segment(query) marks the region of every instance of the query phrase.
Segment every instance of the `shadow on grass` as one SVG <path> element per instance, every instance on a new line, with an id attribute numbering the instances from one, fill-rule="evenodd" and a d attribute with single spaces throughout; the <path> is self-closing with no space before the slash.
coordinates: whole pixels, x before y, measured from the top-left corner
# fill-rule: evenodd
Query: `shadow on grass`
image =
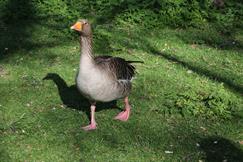
<path id="1" fill-rule="evenodd" d="M 179 159 L 187 159 L 190 154 L 190 161 L 197 161 L 198 157 L 199 151 L 195 144 L 200 138 L 196 130 L 183 124 L 179 123 L 172 126 L 168 124 L 168 121 L 164 120 L 165 118 L 160 119 L 155 121 L 153 117 L 156 116 L 149 116 L 152 120 L 144 118 L 145 114 L 144 114 L 139 117 L 135 115 L 135 110 L 131 118 L 128 122 L 110 122 L 109 126 L 105 128 L 100 128 L 96 132 L 92 132 L 91 136 L 86 136 L 85 138 L 90 140 L 95 139 L 94 141 L 102 141 L 102 146 L 96 146 L 99 148 L 106 148 L 106 150 L 110 150 L 113 152 L 118 152 L 114 155 L 124 154 L 122 157 L 128 162 L 132 155 L 135 161 L 144 160 L 150 161 L 151 159 L 156 158 L 151 161 L 155 161 L 159 159 L 165 161 L 165 159 L 170 162 L 172 158 L 175 161 L 179 161 Z M 84 152 L 88 152 L 95 153 L 93 145 L 89 145 L 82 141 L 84 137 L 83 133 L 75 137 L 77 142 L 78 147 Z M 164 153 L 167 151 L 171 152 L 174 154 L 168 153 L 170 154 Z M 97 156 L 101 156 L 98 153 Z M 127 152 L 127 154 L 123 153 Z M 191 154 L 193 155 L 191 158 Z"/>
<path id="2" fill-rule="evenodd" d="M 149 121 L 141 121 L 136 124 L 133 122 L 129 122 L 122 125 L 118 127 L 119 131 L 127 133 L 122 135 L 126 137 L 120 137 L 120 134 L 108 132 L 102 132 L 98 134 L 103 136 L 101 137 L 105 142 L 109 146 L 113 149 L 122 150 L 127 148 L 127 144 L 138 149 L 137 151 L 146 152 L 156 152 L 160 156 L 167 159 L 167 161 L 172 158 L 171 155 L 164 152 L 171 152 L 177 157 L 177 161 L 197 161 L 203 159 L 207 162 L 223 162 L 224 160 L 230 162 L 243 162 L 243 152 L 237 144 L 230 140 L 219 136 L 208 136 L 203 133 L 195 124 L 189 123 L 194 121 L 192 120 L 188 123 L 179 120 L 173 124 L 169 123 L 165 121 L 161 124 L 162 121 L 156 123 L 158 127 L 150 125 L 155 123 Z"/>
<path id="3" fill-rule="evenodd" d="M 207 77 L 212 80 L 217 81 L 220 83 L 224 83 L 226 86 L 227 87 L 234 92 L 238 93 L 243 94 L 243 86 L 239 84 L 234 83 L 234 79 L 231 78 L 233 77 L 228 77 L 223 75 L 219 72 L 211 70 L 211 69 L 200 67 L 200 63 L 199 65 L 185 61 L 184 61 L 180 59 L 176 57 L 178 56 L 171 54 L 173 53 L 168 53 L 162 52 L 153 45 L 152 44 L 148 39 L 143 39 L 144 37 L 139 36 L 142 34 L 136 34 L 135 32 L 135 34 L 131 36 L 131 41 L 127 44 L 123 44 L 128 48 L 142 50 L 148 53 L 155 55 L 160 56 L 165 59 L 171 62 L 177 63 L 177 65 L 180 65 L 187 69 L 191 70 L 199 75 Z"/>
<path id="4" fill-rule="evenodd" d="M 68 86 L 64 79 L 59 76 L 58 74 L 54 73 L 49 73 L 42 79 L 45 80 L 52 80 L 56 85 L 58 89 L 59 95 L 64 105 L 65 105 L 69 108 L 75 109 L 78 110 L 85 112 L 88 117 L 89 119 L 90 117 L 90 111 L 89 106 L 90 108 L 90 102 L 83 96 L 81 94 L 78 90 L 76 86 L 77 85 Z M 96 112 L 101 110 L 114 108 L 119 109 L 121 109 L 116 106 L 117 101 L 111 101 L 113 102 L 101 103 L 97 103 L 97 105 Z"/>
<path id="5" fill-rule="evenodd" d="M 31 21 L 35 16 L 34 12 L 35 12 L 30 0 L 25 0 L 21 1 L 15 0 L 9 0 L 5 5 L 2 11 L 0 12 L 3 12 L 3 16 L 1 17 L 2 21 L 0 22 L 0 26 L 2 30 L 0 36 L 1 34 L 0 41 L 0 48 L 1 54 L 0 59 L 7 56 L 13 52 L 24 47 L 25 45 L 29 46 L 29 44 L 28 40 L 31 36 L 31 35 L 28 31 L 32 26 L 32 21 Z"/>
<path id="6" fill-rule="evenodd" d="M 229 88 L 235 92 L 242 94 L 243 94 L 243 86 L 239 85 L 236 84 L 232 82 L 232 80 L 226 77 L 220 76 L 221 75 L 207 69 L 203 69 L 201 68 L 184 61 L 181 60 L 177 58 L 171 54 L 166 54 L 168 53 L 161 52 L 157 50 L 152 47 L 151 46 L 150 51 L 151 53 L 157 55 L 161 56 L 169 61 L 177 63 L 190 70 L 191 70 L 196 73 L 200 75 L 208 77 L 209 79 L 217 81 L 221 83 L 222 82 Z"/>
<path id="7" fill-rule="evenodd" d="M 236 39 L 235 36 L 234 37 L 236 31 L 230 31 L 233 33 L 228 34 L 220 33 L 217 29 L 212 26 L 211 28 L 205 29 L 188 29 L 190 30 L 182 33 L 178 33 L 177 36 L 186 43 L 189 44 L 204 44 L 210 47 L 211 47 L 223 50 L 227 50 L 242 51 L 243 49 L 243 42 L 240 42 L 242 41 Z"/>
<path id="8" fill-rule="evenodd" d="M 62 41 L 53 40 L 49 39 L 41 39 L 42 34 L 47 34 L 45 33 L 35 33 L 36 36 L 33 36 L 34 30 L 36 25 L 39 25 L 43 27 L 46 27 L 54 32 L 61 29 L 55 28 L 48 28 L 47 24 L 41 23 L 45 21 L 44 19 L 41 20 L 36 17 L 36 10 L 34 4 L 31 0 L 9 0 L 1 7 L 0 14 L 2 21 L 0 21 L 0 30 L 1 28 L 0 37 L 0 60 L 8 58 L 20 50 L 24 50 L 28 51 L 41 48 L 45 48 L 54 47 L 60 44 Z M 26 54 L 29 52 L 22 52 L 22 54 Z M 51 36 L 47 37 L 50 38 Z"/>
<path id="9" fill-rule="evenodd" d="M 0 146 L 0 161 L 8 162 L 12 160 L 9 159 L 11 159 L 8 153 L 4 150 L 3 146 Z"/>
<path id="10" fill-rule="evenodd" d="M 152 120 L 134 116 L 127 123 L 111 123 L 115 129 L 111 130 L 106 128 L 101 129 L 96 132 L 92 132 L 92 136 L 87 137 L 88 139 L 99 138 L 95 141 L 102 141 L 102 147 L 110 147 L 110 150 L 115 150 L 118 152 L 126 152 L 128 148 L 133 148 L 135 156 L 140 153 L 141 159 L 147 158 L 147 160 L 153 158 L 156 154 L 156 158 L 160 158 L 166 161 L 197 161 L 201 159 L 210 162 L 221 162 L 224 160 L 235 162 L 241 162 L 243 157 L 243 152 L 233 141 L 217 136 L 208 136 L 197 127 L 198 123 L 194 123 L 195 121 L 191 119 L 187 122 L 183 119 L 172 120 L 163 118 L 156 120 L 156 124 Z M 75 137 L 79 148 L 85 152 L 90 152 L 94 153 L 93 149 L 93 145 L 88 145 L 81 140 L 85 137 L 81 134 Z M 132 155 L 130 151 L 128 155 Z M 154 119 L 151 115 L 150 117 Z M 165 153 L 170 152 L 172 153 Z"/>
<path id="11" fill-rule="evenodd" d="M 203 139 L 200 143 L 200 147 L 203 152 L 204 152 L 206 157 L 205 160 L 209 162 L 220 162 L 224 161 L 233 162 L 242 162 L 243 160 L 243 150 L 240 149 L 240 147 L 238 147 L 231 141 L 222 137 L 214 136 L 211 137 Z"/>

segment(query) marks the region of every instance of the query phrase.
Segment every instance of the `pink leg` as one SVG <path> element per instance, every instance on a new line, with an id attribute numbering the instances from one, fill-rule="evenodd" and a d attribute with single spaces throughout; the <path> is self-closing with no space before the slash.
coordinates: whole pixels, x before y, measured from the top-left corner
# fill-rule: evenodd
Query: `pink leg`
<path id="1" fill-rule="evenodd" d="M 91 110 L 91 121 L 90 125 L 83 127 L 81 128 L 86 131 L 87 131 L 96 129 L 95 114 L 95 108 L 96 108 L 95 104 L 92 104 L 90 108 Z"/>
<path id="2" fill-rule="evenodd" d="M 131 106 L 130 106 L 128 101 L 128 97 L 125 97 L 124 102 L 125 106 L 125 110 L 119 113 L 114 119 L 120 120 L 123 121 L 127 121 L 129 117 L 130 113 Z"/>

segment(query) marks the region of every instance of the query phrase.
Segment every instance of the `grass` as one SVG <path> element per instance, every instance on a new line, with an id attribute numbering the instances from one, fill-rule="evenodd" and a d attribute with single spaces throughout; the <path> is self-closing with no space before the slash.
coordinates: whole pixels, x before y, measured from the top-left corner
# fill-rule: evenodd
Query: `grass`
<path id="1" fill-rule="evenodd" d="M 242 30 L 230 38 L 219 35 L 216 31 L 208 32 L 196 29 L 173 29 L 165 28 L 153 30 L 145 30 L 135 26 L 97 26 L 94 31 L 95 41 L 95 49 L 97 53 L 119 56 L 131 60 L 142 60 L 146 64 L 137 64 L 137 77 L 134 81 L 134 87 L 130 99 L 132 106 L 132 115 L 128 122 L 120 122 L 112 119 L 120 110 L 123 106 L 121 101 L 117 102 L 117 108 L 113 104 L 99 104 L 96 116 L 98 124 L 98 129 L 91 132 L 85 132 L 80 129 L 89 122 L 88 118 L 89 106 L 87 102 L 76 90 L 74 84 L 74 78 L 77 72 L 79 61 L 79 45 L 75 34 L 71 37 L 67 37 L 57 28 L 43 24 L 32 24 L 29 29 L 27 24 L 32 22 L 25 22 L 25 30 L 20 32 L 10 28 L 1 38 L 2 55 L 0 63 L 0 161 L 150 161 L 196 161 L 200 160 L 207 161 L 243 161 L 243 149 L 239 142 L 243 140 L 242 111 L 242 91 L 243 81 L 242 46 Z M 230 117 L 225 119 L 214 114 L 206 117 L 199 113 L 193 116 L 190 111 L 197 108 L 199 101 L 191 99 L 182 101 L 191 101 L 185 107 L 192 107 L 187 116 L 175 102 L 179 102 L 178 98 L 185 93 L 196 95 L 202 93 L 220 97 L 223 104 L 225 97 L 237 104 L 231 110 Z"/>

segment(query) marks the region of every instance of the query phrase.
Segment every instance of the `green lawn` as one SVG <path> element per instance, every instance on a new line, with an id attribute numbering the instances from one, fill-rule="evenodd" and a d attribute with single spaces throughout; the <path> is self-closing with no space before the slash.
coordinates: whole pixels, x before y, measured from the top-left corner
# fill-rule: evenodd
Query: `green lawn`
<path id="1" fill-rule="evenodd" d="M 174 29 L 166 28 L 146 30 L 135 26 L 122 25 L 118 26 L 101 25 L 96 27 L 94 32 L 96 53 L 105 54 L 122 57 L 127 59 L 144 61 L 146 64 L 136 64 L 137 74 L 130 99 L 132 106 L 132 115 L 128 122 L 120 122 L 112 119 L 123 108 L 122 101 L 115 103 L 104 103 L 97 106 L 96 120 L 98 124 L 98 129 L 90 132 L 84 132 L 80 127 L 88 124 L 88 117 L 89 107 L 88 102 L 76 91 L 74 79 L 77 72 L 79 61 L 79 50 L 78 35 L 66 36 L 62 33 L 63 26 L 53 26 L 43 23 L 35 24 L 26 21 L 24 27 L 16 31 L 14 25 L 9 27 L 1 36 L 0 79 L 0 162 L 15 161 L 105 161 L 132 161 L 136 162 L 141 161 L 221 161 L 225 160 L 235 162 L 243 161 L 243 146 L 239 144 L 243 139 L 243 115 L 242 111 L 243 95 L 243 31 L 238 31 L 231 37 L 223 36 L 212 29 L 211 31 L 200 29 Z M 215 104 L 219 109 L 214 113 L 210 110 L 204 110 L 202 104 L 204 95 L 215 99 L 215 103 L 207 107 L 213 109 Z"/>

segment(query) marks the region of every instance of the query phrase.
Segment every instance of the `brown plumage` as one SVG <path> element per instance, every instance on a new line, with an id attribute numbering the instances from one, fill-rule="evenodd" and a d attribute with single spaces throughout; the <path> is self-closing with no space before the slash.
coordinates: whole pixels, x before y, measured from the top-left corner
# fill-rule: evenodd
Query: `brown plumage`
<path id="1" fill-rule="evenodd" d="M 107 70 L 109 69 L 114 76 L 115 78 L 113 79 L 122 80 L 131 80 L 133 76 L 134 78 L 135 72 L 135 67 L 132 65 L 130 64 L 133 62 L 129 61 L 126 61 L 125 59 L 117 57 L 105 56 L 99 56 L 94 58 L 96 64 L 101 68 L 103 68 L 103 70 Z"/>

